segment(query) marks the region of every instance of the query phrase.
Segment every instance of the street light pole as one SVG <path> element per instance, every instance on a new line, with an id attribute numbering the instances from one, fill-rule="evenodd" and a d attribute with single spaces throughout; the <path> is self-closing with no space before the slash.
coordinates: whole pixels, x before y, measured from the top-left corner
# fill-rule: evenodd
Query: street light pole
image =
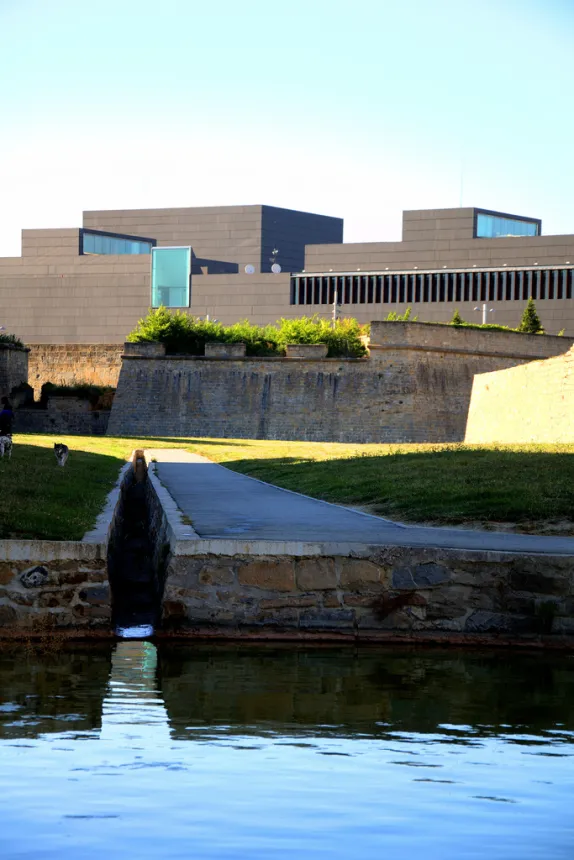
<path id="1" fill-rule="evenodd" d="M 493 312 L 496 310 L 493 308 L 488 308 L 487 304 L 483 303 L 480 307 L 475 307 L 473 311 L 482 311 L 482 325 L 486 325 L 487 321 L 487 313 Z"/>

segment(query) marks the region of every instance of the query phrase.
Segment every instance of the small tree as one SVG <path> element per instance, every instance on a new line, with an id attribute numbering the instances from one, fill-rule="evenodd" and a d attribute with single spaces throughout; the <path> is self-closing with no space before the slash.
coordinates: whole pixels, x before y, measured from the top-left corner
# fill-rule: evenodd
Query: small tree
<path id="1" fill-rule="evenodd" d="M 524 310 L 520 325 L 518 330 L 521 332 L 533 334 L 543 334 L 544 330 L 537 312 L 533 298 L 530 296 Z"/>
<path id="2" fill-rule="evenodd" d="M 386 321 L 409 321 L 416 322 L 418 319 L 418 317 L 413 317 L 411 321 L 411 308 L 409 305 L 406 309 L 402 315 L 396 311 L 390 311 L 386 317 Z"/>
<path id="3" fill-rule="evenodd" d="M 458 309 L 455 309 L 453 316 L 450 322 L 451 325 L 456 326 L 460 326 L 464 324 L 464 321 L 459 312 Z"/>

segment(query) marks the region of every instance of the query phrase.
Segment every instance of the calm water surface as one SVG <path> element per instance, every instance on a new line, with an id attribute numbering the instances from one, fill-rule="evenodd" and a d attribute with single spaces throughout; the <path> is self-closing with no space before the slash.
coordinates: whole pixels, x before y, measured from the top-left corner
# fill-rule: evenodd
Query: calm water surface
<path id="1" fill-rule="evenodd" d="M 574 656 L 419 651 L 180 646 L 131 643 L 39 654 L 17 649 L 0 651 L 0 858 L 87 860 L 94 858 L 319 858 L 392 858 L 516 860 L 574 858 Z"/>

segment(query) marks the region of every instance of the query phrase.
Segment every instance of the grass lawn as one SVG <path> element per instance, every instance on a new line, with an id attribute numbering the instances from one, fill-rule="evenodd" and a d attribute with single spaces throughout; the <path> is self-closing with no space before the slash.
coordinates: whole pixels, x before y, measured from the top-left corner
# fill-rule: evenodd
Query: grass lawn
<path id="1" fill-rule="evenodd" d="M 0 538 L 29 537 L 56 539 L 79 539 L 92 526 L 123 463 L 135 447 L 176 447 L 202 454 L 235 470 L 275 484 L 333 502 L 364 508 L 374 513 L 402 521 L 463 525 L 574 535 L 574 446 L 531 446 L 469 447 L 462 445 L 368 445 L 219 439 L 123 439 L 99 437 L 16 435 L 12 461 L 0 460 Z M 71 453 L 66 468 L 58 468 L 52 450 L 55 441 L 68 443 Z"/>

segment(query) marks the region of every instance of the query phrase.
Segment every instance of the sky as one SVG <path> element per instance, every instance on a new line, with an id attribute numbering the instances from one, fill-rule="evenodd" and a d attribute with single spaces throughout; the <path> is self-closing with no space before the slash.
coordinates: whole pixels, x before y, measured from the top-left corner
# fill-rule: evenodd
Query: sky
<path id="1" fill-rule="evenodd" d="M 475 206 L 542 218 L 544 233 L 574 233 L 574 113 L 571 102 L 574 91 L 574 0 L 167 0 L 0 0 L 0 256 L 19 256 L 21 228 L 81 227 L 82 210 L 256 204 L 261 203 L 344 217 L 346 242 L 400 240 L 403 209 Z"/>

